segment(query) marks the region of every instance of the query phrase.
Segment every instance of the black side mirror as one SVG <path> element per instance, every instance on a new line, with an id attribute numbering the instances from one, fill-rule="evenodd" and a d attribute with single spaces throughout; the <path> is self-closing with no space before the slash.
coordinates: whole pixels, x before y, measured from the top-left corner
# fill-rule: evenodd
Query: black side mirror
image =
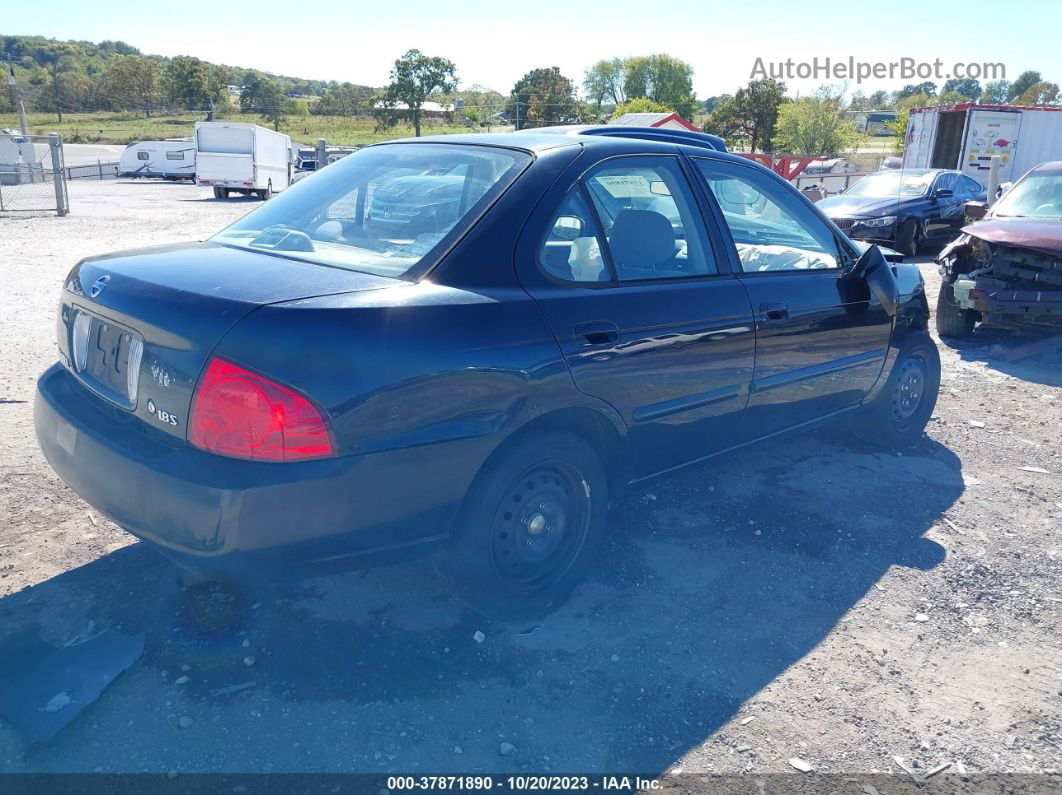
<path id="1" fill-rule="evenodd" d="M 933 195 L 937 199 L 949 198 L 954 196 L 954 191 L 950 189 L 942 188 L 936 190 Z"/>
<path id="2" fill-rule="evenodd" d="M 895 275 L 890 265 L 877 245 L 871 245 L 859 258 L 847 275 L 849 279 L 862 279 L 867 285 L 870 291 L 890 316 L 895 316 L 898 310 L 899 300 L 899 290 Z"/>

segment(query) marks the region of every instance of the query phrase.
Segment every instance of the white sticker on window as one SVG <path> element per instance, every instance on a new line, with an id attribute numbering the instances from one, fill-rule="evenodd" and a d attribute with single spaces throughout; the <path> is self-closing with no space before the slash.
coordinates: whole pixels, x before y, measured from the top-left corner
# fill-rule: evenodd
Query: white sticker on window
<path id="1" fill-rule="evenodd" d="M 650 197 L 654 195 L 651 189 L 650 182 L 646 177 L 634 174 L 626 175 L 604 176 L 597 176 L 592 178 L 608 191 L 611 196 L 617 199 Z"/>

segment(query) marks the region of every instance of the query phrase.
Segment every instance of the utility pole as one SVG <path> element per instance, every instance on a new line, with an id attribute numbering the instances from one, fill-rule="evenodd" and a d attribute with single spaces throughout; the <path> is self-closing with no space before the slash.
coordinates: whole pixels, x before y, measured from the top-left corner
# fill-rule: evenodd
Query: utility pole
<path id="1" fill-rule="evenodd" d="M 25 111 L 20 92 L 17 85 L 13 65 L 9 63 L 8 89 L 12 106 L 18 114 L 20 127 L 21 136 L 28 136 L 28 126 Z"/>

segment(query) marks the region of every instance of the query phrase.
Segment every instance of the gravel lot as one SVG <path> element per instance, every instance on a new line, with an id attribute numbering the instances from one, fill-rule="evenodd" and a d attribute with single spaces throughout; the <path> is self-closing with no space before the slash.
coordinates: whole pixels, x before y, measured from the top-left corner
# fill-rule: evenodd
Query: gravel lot
<path id="1" fill-rule="evenodd" d="M 58 646 L 84 633 L 108 629 L 147 633 L 144 656 L 52 743 L 31 747 L 0 720 L 0 769 L 10 771 L 616 771 L 790 772 L 793 756 L 824 772 L 899 772 L 893 755 L 923 771 L 953 763 L 935 782 L 961 771 L 1034 773 L 1062 769 L 1062 363 L 1041 358 L 1010 365 L 989 355 L 991 347 L 1016 341 L 991 330 L 960 346 L 940 344 L 944 370 L 939 407 L 923 441 L 897 455 L 866 451 L 838 432 L 796 437 L 685 472 L 625 496 L 613 509 L 609 542 L 596 574 L 561 611 L 534 625 L 486 623 L 451 600 L 423 562 L 313 580 L 272 592 L 252 607 L 241 630 L 208 634 L 187 622 L 189 599 L 166 562 L 94 513 L 54 476 L 37 450 L 32 427 L 33 381 L 54 359 L 54 305 L 62 279 L 78 257 L 120 248 L 203 238 L 258 203 L 213 200 L 208 192 L 185 184 L 74 183 L 71 217 L 0 218 L 0 257 L 4 270 L 0 330 L 8 342 L 0 362 L 0 501 L 0 657 L 13 654 L 28 631 Z M 927 257 L 922 268 L 935 297 L 938 278 Z M 226 695 L 211 691 L 248 682 L 253 685 Z"/>

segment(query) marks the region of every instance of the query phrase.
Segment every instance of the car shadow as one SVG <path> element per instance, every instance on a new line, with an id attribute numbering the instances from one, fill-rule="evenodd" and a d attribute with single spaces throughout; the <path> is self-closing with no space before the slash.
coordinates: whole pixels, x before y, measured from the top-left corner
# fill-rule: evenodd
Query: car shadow
<path id="1" fill-rule="evenodd" d="M 188 198 L 179 200 L 184 202 L 203 203 L 229 204 L 234 203 L 262 203 L 262 199 L 255 196 L 231 196 L 227 198 L 218 198 L 211 196 L 200 198 Z"/>
<path id="2" fill-rule="evenodd" d="M 987 325 L 979 325 L 971 337 L 965 339 L 943 338 L 941 342 L 957 352 L 963 361 L 983 363 L 993 370 L 1027 381 L 1048 386 L 1062 386 L 1062 332 L 1062 328 L 1045 328 L 1041 330 L 1015 330 Z M 1034 346 L 1045 341 L 1049 342 L 1032 355 L 1013 361 L 1004 358 L 1008 352 L 1028 346 Z"/>
<path id="3" fill-rule="evenodd" d="M 123 185 L 165 186 L 182 187 L 196 187 L 193 180 L 183 179 L 169 179 L 150 177 L 143 177 L 139 178 L 131 177 L 118 177 L 108 180 Z"/>
<path id="4" fill-rule="evenodd" d="M 417 562 L 316 579 L 249 596 L 181 589 L 170 566 L 144 544 L 135 544 L 0 600 L 0 646 L 28 630 L 57 646 L 87 630 L 146 634 L 145 650 L 139 661 L 50 743 L 28 747 L 10 730 L 0 732 L 0 757 L 11 771 L 359 771 L 363 772 L 664 771 L 741 711 L 753 709 L 762 690 L 828 637 L 861 601 L 887 598 L 873 587 L 892 566 L 929 570 L 944 559 L 944 548 L 923 536 L 964 490 L 959 461 L 949 450 L 926 438 L 899 455 L 863 449 L 833 435 L 796 437 L 685 471 L 626 494 L 613 505 L 602 557 L 594 575 L 562 609 L 538 621 L 487 622 L 456 603 L 432 575 L 430 563 Z M 847 646 L 842 651 L 853 665 L 862 650 Z"/>

